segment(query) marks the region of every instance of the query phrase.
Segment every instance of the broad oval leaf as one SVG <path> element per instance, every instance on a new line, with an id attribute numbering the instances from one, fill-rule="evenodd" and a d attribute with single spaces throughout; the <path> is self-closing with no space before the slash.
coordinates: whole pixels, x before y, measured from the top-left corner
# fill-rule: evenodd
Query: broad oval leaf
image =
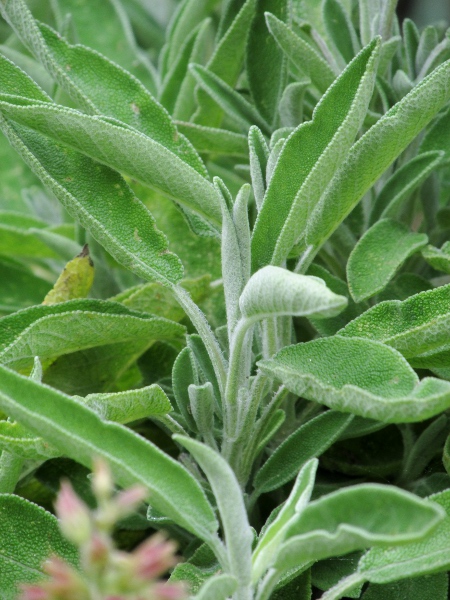
<path id="1" fill-rule="evenodd" d="M 425 246 L 429 242 L 426 234 L 413 233 L 402 224 L 389 219 L 383 219 L 371 227 L 361 238 L 350 255 L 347 265 L 347 274 L 349 289 L 355 301 L 360 302 L 366 300 L 383 290 L 406 259 Z"/>
<path id="2" fill-rule="evenodd" d="M 347 298 L 335 294 L 328 289 L 323 281 L 315 277 L 296 274 L 280 267 L 266 266 L 255 273 L 247 283 L 239 299 L 239 304 L 242 315 L 247 319 L 258 320 L 268 317 L 286 315 L 323 317 L 323 318 L 336 316 L 346 307 L 348 302 Z"/>
<path id="3" fill-rule="evenodd" d="M 286 140 L 278 160 L 255 225 L 252 240 L 252 253 L 253 271 L 268 264 L 281 264 L 304 231 L 309 216 L 336 170 L 345 159 L 346 150 L 350 148 L 361 125 L 372 94 L 379 48 L 379 40 L 375 40 L 355 58 L 327 92 L 316 107 L 311 121 L 301 124 Z"/>
<path id="4" fill-rule="evenodd" d="M 376 545 L 396 545 L 421 540 L 445 519 L 445 511 L 438 505 L 418 498 L 410 493 L 394 487 L 375 484 L 362 484 L 343 489 L 323 497 L 311 503 L 302 511 L 286 533 L 286 540 L 279 550 L 275 567 L 285 571 L 306 560 L 317 560 L 350 552 Z"/>
<path id="5" fill-rule="evenodd" d="M 150 442 L 121 425 L 103 420 L 95 412 L 71 397 L 0 366 L 0 407 L 10 416 L 57 447 L 67 456 L 91 468 L 92 457 L 96 455 L 104 458 L 111 466 L 114 475 L 120 485 L 125 486 L 139 482 L 150 491 L 152 506 L 177 523 L 206 541 L 214 541 L 218 525 L 213 510 L 198 483 L 188 471 Z"/>
<path id="6" fill-rule="evenodd" d="M 434 353 L 450 349 L 449 335 L 450 331 L 450 284 L 414 295 L 403 301 L 391 300 L 379 303 L 348 324 L 338 332 L 338 336 L 366 338 L 379 341 L 393 347 L 407 358 L 412 358 L 427 353 Z"/>
<path id="7" fill-rule="evenodd" d="M 450 406 L 450 382 L 427 377 L 420 382 L 416 374 L 399 352 L 379 342 L 365 339 L 335 336 L 284 348 L 271 360 L 260 361 L 258 364 L 263 371 L 280 380 L 292 392 L 340 411 L 386 422 L 413 422 L 427 419 L 444 410 Z"/>
<path id="8" fill-rule="evenodd" d="M 422 251 L 422 255 L 426 262 L 432 266 L 435 270 L 441 271 L 445 273 L 450 274 L 450 242 L 445 242 L 441 248 L 439 249 L 432 246 L 428 246 Z"/>
<path id="9" fill-rule="evenodd" d="M 34 583 L 47 577 L 41 567 L 50 555 L 57 555 L 76 567 L 78 566 L 78 555 L 74 547 L 61 536 L 56 517 L 39 506 L 19 496 L 7 494 L 0 494 L 0 587 L 2 595 L 2 600 L 16 600 L 20 589 L 20 585 L 24 583 Z"/>

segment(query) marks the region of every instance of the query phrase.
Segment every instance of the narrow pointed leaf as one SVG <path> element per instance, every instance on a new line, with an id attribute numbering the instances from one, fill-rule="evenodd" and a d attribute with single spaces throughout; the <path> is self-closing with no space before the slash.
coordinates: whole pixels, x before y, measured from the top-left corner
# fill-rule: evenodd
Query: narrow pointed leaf
<path id="1" fill-rule="evenodd" d="M 217 453 L 199 442 L 176 434 L 175 439 L 181 443 L 194 457 L 206 474 L 209 480 L 217 502 L 225 535 L 231 574 L 239 581 L 241 586 L 249 585 L 251 574 L 251 545 L 254 538 L 249 524 L 241 490 L 238 482 L 228 463 Z"/>
<path id="2" fill-rule="evenodd" d="M 401 208 L 403 204 L 412 194 L 442 162 L 443 156 L 443 152 L 431 151 L 420 154 L 399 169 L 395 171 L 385 184 L 377 197 L 371 213 L 371 222 L 373 223 L 380 219 L 388 217 L 395 217 Z"/>
<path id="3" fill-rule="evenodd" d="M 309 44 L 296 34 L 281 20 L 269 12 L 266 16 L 267 26 L 278 44 L 288 58 L 303 76 L 309 78 L 319 91 L 324 93 L 333 82 L 336 76 L 331 68 L 323 57 Z"/>
<path id="4" fill-rule="evenodd" d="M 318 457 L 336 441 L 352 421 L 354 417 L 335 411 L 328 411 L 303 424 L 281 444 L 280 444 L 258 472 L 255 478 L 254 485 L 259 492 L 267 492 L 278 488 L 294 478 L 306 462 L 314 457 Z"/>
<path id="5" fill-rule="evenodd" d="M 244 135 L 222 129 L 200 125 L 192 123 L 177 121 L 177 130 L 188 138 L 198 152 L 226 155 L 230 155 L 247 158 L 248 154 L 248 149 L 247 140 Z"/>
<path id="6" fill-rule="evenodd" d="M 450 382 L 425 377 L 420 383 L 416 374 L 399 352 L 379 342 L 364 339 L 335 336 L 284 348 L 272 359 L 259 362 L 259 366 L 263 371 L 279 380 L 292 392 L 307 399 L 318 402 L 336 410 L 386 422 L 411 422 L 424 420 L 441 412 L 450 406 Z"/>
<path id="7" fill-rule="evenodd" d="M 266 170 L 269 157 L 269 149 L 262 133 L 256 126 L 252 126 L 249 131 L 248 136 L 248 140 L 250 163 L 250 171 L 252 186 L 257 208 L 260 210 L 262 205 L 266 187 Z"/>
<path id="8" fill-rule="evenodd" d="M 299 275 L 278 267 L 267 266 L 255 273 L 246 284 L 239 301 L 241 313 L 246 319 L 257 320 L 273 316 L 290 315 L 302 316 L 327 317 L 335 316 L 347 306 L 347 299 L 330 291 L 322 280 L 309 276 Z"/>
<path id="9" fill-rule="evenodd" d="M 360 302 L 368 299 L 384 289 L 405 260 L 425 246 L 428 242 L 427 235 L 412 232 L 404 225 L 390 219 L 384 219 L 379 221 L 368 230 L 359 241 L 350 255 L 347 265 L 347 277 L 350 291 L 355 301 Z"/>
<path id="10" fill-rule="evenodd" d="M 372 94 L 379 44 L 375 39 L 352 62 L 325 95 L 314 111 L 312 121 L 301 124 L 288 138 L 282 150 L 264 198 L 263 205 L 255 225 L 252 241 L 252 253 L 253 271 L 268 264 L 281 264 L 304 231 L 308 218 L 336 170 L 345 158 L 345 149 L 349 149 L 361 125 Z"/>
<path id="11" fill-rule="evenodd" d="M 151 492 L 152 506 L 204 540 L 212 540 L 217 529 L 217 523 L 212 509 L 198 483 L 182 466 L 148 441 L 121 425 L 103 421 L 94 411 L 72 398 L 0 366 L 0 407 L 12 417 L 56 446 L 67 456 L 91 468 L 93 454 L 102 457 L 111 465 L 114 476 L 120 485 L 127 486 L 140 482 Z"/>
<path id="12" fill-rule="evenodd" d="M 322 7 L 324 24 L 329 37 L 333 42 L 340 53 L 346 62 L 350 62 L 360 49 L 357 36 L 350 18 L 339 0 L 324 0 Z"/>
<path id="13" fill-rule="evenodd" d="M 420 83 L 406 96 L 392 108 L 355 143 L 331 184 L 315 208 L 309 221 L 304 243 L 318 248 L 324 243 L 388 167 L 442 108 L 450 97 L 450 60 L 439 67 Z"/>
<path id="14" fill-rule="evenodd" d="M 257 0 L 255 16 L 250 31 L 248 42 L 246 68 L 251 93 L 259 112 L 268 123 L 272 125 L 276 116 L 278 105 L 285 83 L 286 73 L 285 58 L 282 51 L 270 33 L 266 22 L 265 11 L 270 10 L 283 23 L 289 19 L 289 2 L 285 0 Z"/>

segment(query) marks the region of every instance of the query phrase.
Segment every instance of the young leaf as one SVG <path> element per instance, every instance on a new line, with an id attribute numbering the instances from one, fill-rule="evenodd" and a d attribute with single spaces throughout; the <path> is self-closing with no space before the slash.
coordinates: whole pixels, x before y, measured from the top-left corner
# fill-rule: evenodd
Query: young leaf
<path id="1" fill-rule="evenodd" d="M 268 134 L 270 130 L 268 125 L 259 115 L 256 109 L 241 95 L 212 72 L 200 65 L 191 65 L 190 70 L 197 82 L 226 113 L 231 115 L 243 130 L 247 130 L 251 125 L 255 124 Z"/>
<path id="2" fill-rule="evenodd" d="M 243 135 L 223 129 L 214 128 L 187 122 L 177 121 L 176 124 L 179 132 L 186 136 L 194 146 L 198 152 L 225 155 L 230 155 L 247 158 L 248 154 L 247 138 Z"/>
<path id="3" fill-rule="evenodd" d="M 221 456 L 206 446 L 192 439 L 177 435 L 173 437 L 189 450 L 206 474 L 208 478 L 215 496 L 219 510 L 224 531 L 231 574 L 238 580 L 241 587 L 248 587 L 251 577 L 251 545 L 254 538 L 249 524 L 241 490 L 238 482 L 231 468 Z"/>
<path id="4" fill-rule="evenodd" d="M 304 243 L 319 248 L 336 229 L 380 176 L 418 134 L 444 106 L 450 97 L 450 60 L 435 70 L 380 119 L 354 145 L 325 193 L 317 204 L 309 220 Z"/>
<path id="5" fill-rule="evenodd" d="M 432 266 L 435 270 L 442 271 L 445 273 L 450 273 L 450 242 L 445 242 L 441 248 L 439 249 L 432 246 L 428 246 L 422 251 L 422 255 L 426 262 Z"/>
<path id="6" fill-rule="evenodd" d="M 283 148 L 273 174 L 254 228 L 252 240 L 252 262 L 254 271 L 268 264 L 281 264 L 304 231 L 308 218 L 336 170 L 345 158 L 345 149 L 350 148 L 359 129 L 372 94 L 379 46 L 379 41 L 374 39 L 351 63 L 325 95 L 315 109 L 312 120 L 301 125 L 289 136 Z"/>
<path id="7" fill-rule="evenodd" d="M 340 411 L 386 422 L 413 422 L 427 419 L 444 410 L 450 405 L 450 383 L 435 378 L 426 378 L 419 382 L 417 375 L 402 356 L 395 350 L 379 342 L 365 339 L 335 336 L 283 348 L 273 359 L 258 362 L 260 368 L 266 373 L 278 379 L 292 392 Z"/>
<path id="8" fill-rule="evenodd" d="M 46 386 L 22 376 L 0 365 L 0 405 L 2 409 L 32 431 L 42 436 L 57 447 L 67 456 L 90 468 L 93 454 L 105 458 L 111 466 L 114 475 L 120 485 L 125 486 L 139 482 L 151 492 L 152 506 L 205 541 L 213 541 L 218 525 L 211 507 L 195 479 L 179 464 L 148 441 L 121 425 L 102 420 L 95 412 L 74 399 Z"/>
<path id="9" fill-rule="evenodd" d="M 379 219 L 396 216 L 404 203 L 412 194 L 429 176 L 442 162 L 443 156 L 443 152 L 430 151 L 422 153 L 417 156 L 397 170 L 394 173 L 385 184 L 377 197 L 370 216 L 371 223 L 375 223 Z"/>
<path id="10" fill-rule="evenodd" d="M 48 305 L 66 301 L 71 299 L 84 298 L 88 295 L 94 280 L 94 266 L 89 254 L 89 247 L 85 245 L 80 254 L 67 263 L 63 271 L 57 280 L 51 291 L 47 294 L 42 303 Z"/>
<path id="11" fill-rule="evenodd" d="M 269 149 L 262 133 L 256 126 L 251 126 L 248 135 L 248 140 L 250 163 L 250 170 L 253 192 L 258 210 L 261 209 L 266 187 L 266 169 L 269 156 Z"/>
<path id="12" fill-rule="evenodd" d="M 336 77 L 334 72 L 324 58 L 308 43 L 292 31 L 282 20 L 278 19 L 275 15 L 268 13 L 266 17 L 267 26 L 272 35 L 280 47 L 299 72 L 303 78 L 308 78 L 322 94 L 324 93 L 333 82 Z"/>
<path id="13" fill-rule="evenodd" d="M 448 285 L 417 294 L 403 301 L 393 300 L 380 303 L 367 311 L 338 332 L 338 336 L 367 338 L 373 340 L 377 340 L 395 348 L 407 358 L 411 358 L 426 353 L 438 352 L 449 348 L 449 342 L 450 312 L 449 308 L 450 296 L 450 286 Z"/>
<path id="14" fill-rule="evenodd" d="M 268 266 L 259 270 L 250 278 L 243 291 L 239 300 L 240 309 L 244 318 L 253 321 L 275 316 L 287 315 L 323 317 L 323 318 L 335 316 L 341 312 L 347 305 L 347 299 L 330 291 L 322 280 L 314 277 L 295 274 L 279 267 Z"/>
<path id="15" fill-rule="evenodd" d="M 40 461 L 62 456 L 62 452 L 54 446 L 46 441 L 42 437 L 30 432 L 29 430 L 18 423 L 9 420 L 5 421 L 0 421 L 0 449 L 27 460 Z"/>
<path id="16" fill-rule="evenodd" d="M 207 580 L 200 589 L 200 591 L 193 598 L 193 600 L 226 600 L 234 593 L 238 586 L 238 582 L 236 578 L 226 574 L 221 574 Z"/>
<path id="17" fill-rule="evenodd" d="M 282 91 L 285 85 L 286 73 L 285 59 L 283 53 L 270 33 L 266 21 L 266 10 L 271 10 L 278 19 L 283 23 L 289 20 L 289 0 L 257 0 L 255 16 L 252 23 L 248 40 L 246 68 L 251 94 L 259 112 L 268 124 L 273 126 L 277 114 L 277 110 Z"/>
<path id="18" fill-rule="evenodd" d="M 53 515 L 37 505 L 18 496 L 7 494 L 0 494 L 0 538 L 1 542 L 0 561 L 0 585 L 2 592 L 2 600 L 16 600 L 20 587 L 24 582 L 31 583 L 44 579 L 45 575 L 42 569 L 43 564 L 50 554 L 55 554 L 63 558 L 75 567 L 78 563 L 78 557 L 75 548 L 64 539 L 58 527 L 58 521 Z"/>
<path id="19" fill-rule="evenodd" d="M 428 241 L 427 235 L 412 232 L 402 224 L 389 219 L 380 220 L 368 230 L 359 241 L 350 255 L 347 265 L 347 277 L 350 291 L 355 301 L 360 302 L 368 299 L 384 289 L 405 260 L 425 246 Z"/>
<path id="20" fill-rule="evenodd" d="M 346 62 L 348 64 L 360 50 L 359 42 L 354 28 L 350 18 L 339 0 L 324 0 L 322 4 L 323 20 L 328 35 Z"/>
<path id="21" fill-rule="evenodd" d="M 285 571 L 306 560 L 316 560 L 347 553 L 372 546 L 398 545 L 421 540 L 443 522 L 446 512 L 438 505 L 418 498 L 409 493 L 394 487 L 375 484 L 364 484 L 342 489 L 310 503 L 299 515 L 288 529 L 285 541 L 279 550 L 275 565 L 280 570 Z"/>
<path id="22" fill-rule="evenodd" d="M 257 546 L 253 554 L 253 581 L 257 581 L 275 559 L 279 547 L 284 540 L 287 530 L 292 519 L 298 514 L 302 512 L 308 503 L 313 489 L 318 463 L 317 459 L 312 459 L 304 463 L 299 473 L 293 488 L 288 498 L 275 518 L 260 536 Z"/>
<path id="23" fill-rule="evenodd" d="M 270 456 L 256 475 L 254 482 L 255 489 L 261 493 L 268 492 L 280 487 L 295 477 L 304 464 L 312 458 L 319 456 L 335 442 L 353 420 L 353 416 L 335 411 L 326 411 L 301 426 L 286 439 Z"/>

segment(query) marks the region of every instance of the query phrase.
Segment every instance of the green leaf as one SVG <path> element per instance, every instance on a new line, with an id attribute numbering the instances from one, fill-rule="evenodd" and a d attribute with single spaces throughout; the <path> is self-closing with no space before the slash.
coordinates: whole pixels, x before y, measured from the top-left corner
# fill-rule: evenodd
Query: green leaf
<path id="1" fill-rule="evenodd" d="M 375 484 L 364 484 L 345 488 L 323 497 L 309 504 L 292 523 L 287 532 L 285 541 L 279 550 L 275 567 L 284 572 L 306 560 L 316 560 L 347 553 L 373 546 L 398 545 L 421 540 L 443 522 L 445 513 L 440 506 L 420 499 L 409 493 L 394 487 Z"/>
<path id="2" fill-rule="evenodd" d="M 450 273 L 450 242 L 445 242 L 440 249 L 434 247 L 430 245 L 425 248 L 422 252 L 422 255 L 426 262 L 432 266 L 435 270 L 442 271 L 448 274 Z"/>
<path id="3" fill-rule="evenodd" d="M 27 460 L 42 461 L 61 456 L 62 452 L 49 443 L 41 437 L 29 431 L 27 428 L 16 422 L 2 420 L 0 423 L 0 447 L 2 451 L 6 451 Z"/>
<path id="4" fill-rule="evenodd" d="M 140 419 L 164 415 L 171 411 L 172 407 L 169 399 L 160 386 L 155 384 L 141 388 L 122 392 L 112 393 L 90 394 L 83 398 L 74 396 L 75 398 L 93 410 L 105 420 L 113 421 L 119 423 L 128 423 Z"/>
<path id="5" fill-rule="evenodd" d="M 343 557 L 331 558 L 320 561 L 314 564 L 311 569 L 311 576 L 313 585 L 323 591 L 330 589 L 342 579 L 355 571 L 357 567 L 361 552 L 356 552 Z M 347 598 L 359 598 L 361 594 L 362 584 L 354 590 L 346 593 Z"/>
<path id="6" fill-rule="evenodd" d="M 449 349 L 450 305 L 450 286 L 446 285 L 432 290 L 419 293 L 403 301 L 393 300 L 380 303 L 367 311 L 338 332 L 339 336 L 346 336 L 365 338 L 379 341 L 395 348 L 407 358 L 412 358 L 427 353 L 433 353 Z"/>
<path id="7" fill-rule="evenodd" d="M 450 97 L 450 60 L 434 71 L 393 107 L 355 143 L 330 185 L 316 206 L 309 220 L 304 243 L 318 248 L 324 243 L 388 167 L 441 109 Z"/>
<path id="8" fill-rule="evenodd" d="M 266 170 L 269 157 L 269 149 L 262 133 L 256 126 L 251 126 L 248 135 L 248 140 L 250 164 L 250 170 L 253 192 L 258 211 L 262 205 L 266 187 Z"/>
<path id="9" fill-rule="evenodd" d="M 339 0 L 324 0 L 322 4 L 323 18 L 324 24 L 328 35 L 346 62 L 349 63 L 360 50 L 359 42 L 354 28 L 350 18 Z"/>
<path id="10" fill-rule="evenodd" d="M 2 283 L 0 287 L 0 313 L 13 312 L 32 305 L 40 303 L 51 288 L 51 284 L 41 278 L 36 276 L 23 265 L 19 263 L 0 260 L 0 280 Z"/>
<path id="11" fill-rule="evenodd" d="M 354 417 L 335 411 L 326 411 L 298 428 L 281 444 L 277 448 L 260 469 L 255 477 L 254 486 L 261 493 L 271 491 L 280 487 L 295 477 L 304 464 L 312 458 L 319 456 L 335 442 L 352 421 Z"/>
<path id="12" fill-rule="evenodd" d="M 450 405 L 450 383 L 432 378 L 426 378 L 419 382 L 416 374 L 399 352 L 379 342 L 366 339 L 335 336 L 284 348 L 272 359 L 257 363 L 263 371 L 281 381 L 291 392 L 343 412 L 350 412 L 356 415 L 386 422 L 413 422 L 427 419 L 444 410 Z"/>
<path id="13" fill-rule="evenodd" d="M 115 120 L 84 114 L 76 110 L 45 103 L 30 103 L 27 99 L 7 97 L 6 101 L 0 102 L 0 111 L 14 120 L 72 148 L 151 187 L 159 189 L 199 216 L 211 221 L 216 226 L 221 222 L 216 198 L 211 184 L 199 173 L 161 144 Z M 102 170 L 100 169 L 95 179 L 100 183 Z M 142 159 L 151 156 L 152 160 Z M 16 124 L 10 126 L 17 130 Z"/>
<path id="14" fill-rule="evenodd" d="M 445 509 L 446 516 L 437 529 L 424 540 L 398 547 L 374 548 L 364 555 L 359 563 L 358 572 L 362 581 L 369 581 L 375 583 L 388 583 L 400 579 L 419 576 L 440 571 L 448 571 L 450 563 L 450 548 L 448 542 L 450 531 L 450 492 L 447 490 L 429 497 L 433 503 Z"/>
<path id="15" fill-rule="evenodd" d="M 248 80 L 252 97 L 260 113 L 269 124 L 273 126 L 277 113 L 278 105 L 285 85 L 286 75 L 286 68 L 284 55 L 275 40 L 270 34 L 266 17 L 266 10 L 270 9 L 279 20 L 283 23 L 289 19 L 289 2 L 285 0 L 257 0 L 255 16 L 251 26 L 248 42 L 246 66 Z"/>
<path id="16" fill-rule="evenodd" d="M 0 362 L 21 371 L 30 368 L 35 356 L 39 356 L 43 362 L 52 361 L 61 355 L 97 346 L 128 342 L 143 342 L 148 346 L 152 340 L 173 339 L 183 334 L 185 327 L 162 318 L 131 310 L 118 303 L 96 300 L 74 300 L 47 306 L 43 305 L 23 310 L 0 320 L 2 324 L 2 334 L 0 338 Z"/>
<path id="17" fill-rule="evenodd" d="M 239 582 L 233 577 L 227 574 L 221 574 L 207 580 L 200 589 L 197 595 L 193 596 L 193 600 L 226 600 L 236 591 Z"/>
<path id="18" fill-rule="evenodd" d="M 192 353 L 189 348 L 184 348 L 180 353 L 173 364 L 172 377 L 172 387 L 177 407 L 189 426 L 191 431 L 196 432 L 197 426 L 191 413 L 190 400 L 188 390 L 190 385 L 198 384 L 198 378 L 197 374 L 194 370 Z"/>
<path id="19" fill-rule="evenodd" d="M 218 526 L 212 509 L 198 483 L 182 466 L 148 441 L 121 425 L 104 421 L 93 411 L 76 400 L 48 387 L 0 366 L 0 405 L 9 415 L 34 432 L 42 436 L 57 447 L 67 456 L 90 468 L 93 454 L 105 458 L 111 466 L 114 475 L 120 485 L 125 486 L 140 482 L 151 492 L 152 506 L 177 523 L 206 541 L 213 541 Z"/>
<path id="20" fill-rule="evenodd" d="M 424 234 L 414 233 L 402 224 L 390 219 L 383 219 L 371 227 L 361 238 L 350 255 L 347 265 L 347 277 L 350 291 L 355 301 L 360 302 L 372 297 L 384 289 L 404 262 L 408 258 L 425 246 L 428 242 L 428 236 Z"/>
<path id="21" fill-rule="evenodd" d="M 189 139 L 198 152 L 225 155 L 230 155 L 247 158 L 248 154 L 248 149 L 247 140 L 244 135 L 233 132 L 227 130 L 184 122 L 178 121 L 176 122 L 178 130 Z"/>
<path id="22" fill-rule="evenodd" d="M 383 585 L 371 584 L 367 590 L 362 596 L 362 600 L 396 600 L 403 598 L 410 600 L 422 600 L 428 596 L 436 600 L 447 600 L 448 596 L 448 574 L 444 573 L 438 573 L 426 576 L 413 578 Z"/>
<path id="23" fill-rule="evenodd" d="M 119 2 L 112 0 L 58 0 L 51 5 L 57 7 L 56 18 L 60 21 L 70 14 L 72 27 L 76 29 L 76 35 L 78 42 L 100 52 L 130 72 L 139 79 L 153 92 L 157 88 L 156 72 L 147 55 L 139 49 L 134 38 L 133 31 L 126 12 Z M 103 24 L 100 28 L 97 23 Z M 91 18 L 95 14 L 95 19 Z"/>
<path id="24" fill-rule="evenodd" d="M 334 72 L 324 58 L 308 43 L 296 34 L 281 20 L 271 13 L 267 13 L 266 18 L 267 27 L 280 47 L 302 77 L 310 80 L 322 94 L 330 87 L 336 77 Z M 264 65 L 262 68 L 264 73 Z"/>
<path id="25" fill-rule="evenodd" d="M 0 538 L 2 542 L 2 547 L 0 553 L 0 584 L 3 600 L 16 600 L 20 584 L 37 582 L 45 577 L 42 568 L 43 563 L 53 554 L 60 556 L 74 566 L 78 565 L 78 558 L 76 550 L 63 538 L 59 530 L 57 519 L 51 514 L 35 504 L 18 496 L 3 493 L 0 497 Z"/>
<path id="26" fill-rule="evenodd" d="M 259 270 L 250 278 L 243 291 L 239 300 L 240 309 L 244 318 L 253 321 L 275 316 L 289 315 L 302 316 L 312 316 L 316 318 L 337 316 L 347 305 L 347 299 L 330 291 L 322 280 L 315 277 L 300 275 L 278 267 L 268 266 Z"/>
<path id="27" fill-rule="evenodd" d="M 126 71 L 103 56 L 84 46 L 67 44 L 57 33 L 47 26 L 40 25 L 42 36 L 55 64 L 66 73 L 68 79 L 91 105 L 95 114 L 112 117 L 149 137 L 168 149 L 202 175 L 207 176 L 203 162 L 184 136 L 179 134 L 167 111 L 158 103 L 143 85 Z"/>
<path id="28" fill-rule="evenodd" d="M 50 140 L 16 124 L 11 124 L 1 117 L 0 125 L 13 146 L 73 216 L 79 219 L 80 223 L 88 229 L 120 263 L 146 279 L 155 279 L 166 285 L 180 280 L 182 276 L 182 266 L 178 258 L 167 250 L 166 240 L 163 234 L 155 228 L 154 220 L 149 212 L 139 201 L 121 177 L 116 173 L 75 152 L 64 149 Z M 94 194 L 93 182 L 96 182 Z"/>
<path id="29" fill-rule="evenodd" d="M 303 109 L 305 92 L 310 84 L 310 79 L 306 79 L 302 81 L 290 83 L 284 90 L 279 106 L 280 125 L 283 127 L 296 127 L 303 122 Z"/>
<path id="30" fill-rule="evenodd" d="M 175 434 L 174 439 L 181 443 L 193 456 L 207 476 L 212 488 L 218 507 L 224 532 L 231 574 L 238 580 L 241 587 L 245 587 L 249 585 L 251 577 L 251 547 L 253 539 L 253 534 L 248 522 L 246 509 L 241 489 L 237 480 L 230 466 L 218 453 L 197 441 Z"/>
<path id="31" fill-rule="evenodd" d="M 379 219 L 396 216 L 406 200 L 410 198 L 413 192 L 421 186 L 429 176 L 442 162 L 443 153 L 441 152 L 432 151 L 422 153 L 417 156 L 397 170 L 394 173 L 387 181 L 378 195 L 372 209 L 370 217 L 371 223 L 375 222 Z"/>
<path id="32" fill-rule="evenodd" d="M 355 58 L 325 95 L 314 111 L 312 121 L 301 124 L 288 138 L 282 150 L 264 198 L 263 204 L 255 225 L 252 240 L 252 253 L 253 271 L 269 263 L 280 265 L 303 232 L 308 218 L 338 167 L 345 159 L 346 149 L 350 148 L 361 125 L 372 94 L 379 46 L 379 41 L 375 40 Z"/>
<path id="33" fill-rule="evenodd" d="M 255 583 L 269 566 L 275 561 L 278 549 L 284 540 L 288 529 L 293 519 L 304 510 L 310 499 L 311 494 L 313 490 L 318 463 L 316 459 L 306 461 L 299 472 L 292 490 L 287 500 L 280 508 L 280 510 L 275 518 L 264 530 L 260 537 L 256 548 L 253 554 L 253 580 Z"/>
<path id="34" fill-rule="evenodd" d="M 256 0 L 247 0 L 243 5 L 228 29 L 220 39 L 207 65 L 208 70 L 216 75 L 227 84 L 233 87 L 236 83 L 241 71 L 250 27 L 254 14 Z M 209 126 L 219 126 L 223 117 L 223 113 L 214 101 L 204 91 L 199 90 L 197 95 L 198 107 L 193 119 L 197 123 Z"/>
<path id="35" fill-rule="evenodd" d="M 253 124 L 257 125 L 266 133 L 270 132 L 267 124 L 259 115 L 256 109 L 242 96 L 207 68 L 195 64 L 190 66 L 190 70 L 197 82 L 215 101 L 224 110 L 236 121 L 243 130 L 247 130 Z"/>
<path id="36" fill-rule="evenodd" d="M 450 128 L 450 109 L 448 109 L 442 113 L 444 114 L 438 116 L 433 122 L 432 126 L 428 129 L 420 146 L 420 152 L 444 151 L 446 161 L 450 160 L 450 146 L 449 142 Z"/>

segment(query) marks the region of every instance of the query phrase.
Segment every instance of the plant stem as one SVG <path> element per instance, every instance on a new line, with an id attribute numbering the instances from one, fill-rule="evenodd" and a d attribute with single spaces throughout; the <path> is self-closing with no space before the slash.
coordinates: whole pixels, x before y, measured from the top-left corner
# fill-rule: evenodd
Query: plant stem
<path id="1" fill-rule="evenodd" d="M 179 286 L 173 286 L 172 290 L 177 300 L 188 316 L 202 339 L 212 363 L 219 385 L 221 395 L 224 397 L 227 377 L 227 365 L 219 344 L 204 314 L 199 307 L 195 304 L 186 290 Z"/>

